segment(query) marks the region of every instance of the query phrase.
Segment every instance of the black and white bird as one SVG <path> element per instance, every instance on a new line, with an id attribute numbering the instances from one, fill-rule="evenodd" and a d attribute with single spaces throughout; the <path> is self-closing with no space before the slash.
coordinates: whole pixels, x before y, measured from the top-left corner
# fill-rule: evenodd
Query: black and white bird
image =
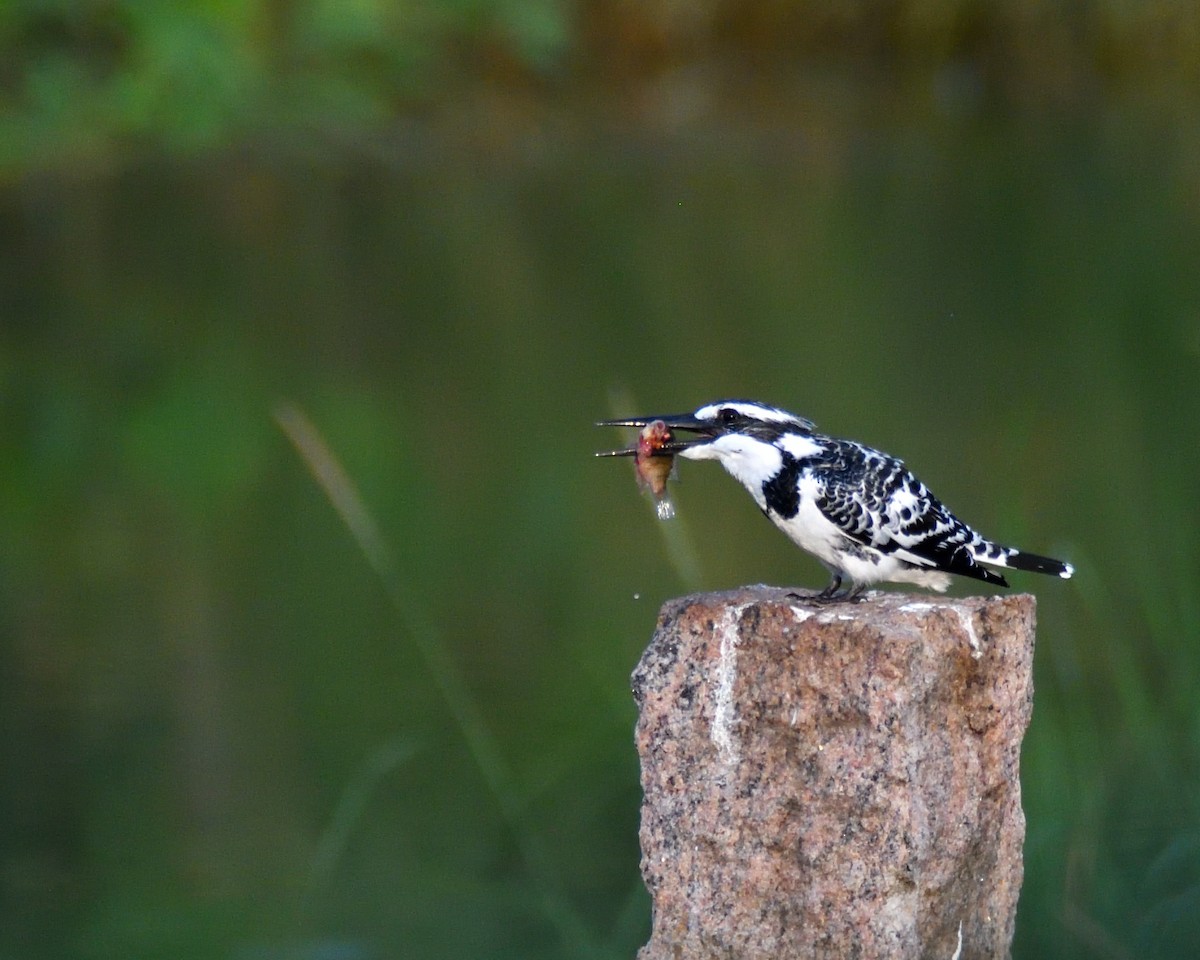
<path id="1" fill-rule="evenodd" d="M 912 583 L 939 591 L 947 590 L 953 573 L 1008 587 L 1006 579 L 989 567 L 1017 569 L 1070 578 L 1074 571 L 1070 564 L 990 542 L 953 515 L 899 459 L 862 444 L 821 434 L 811 421 L 765 404 L 742 399 L 710 403 L 689 414 L 641 417 L 603 421 L 600 426 L 642 427 L 661 419 L 671 430 L 673 439 L 659 449 L 658 456 L 676 455 L 691 460 L 716 460 L 747 489 L 763 513 L 797 545 L 816 557 L 831 572 L 832 580 L 819 596 L 825 599 L 851 598 L 868 585 L 884 581 Z M 695 435 L 684 439 L 674 435 L 677 430 Z"/>

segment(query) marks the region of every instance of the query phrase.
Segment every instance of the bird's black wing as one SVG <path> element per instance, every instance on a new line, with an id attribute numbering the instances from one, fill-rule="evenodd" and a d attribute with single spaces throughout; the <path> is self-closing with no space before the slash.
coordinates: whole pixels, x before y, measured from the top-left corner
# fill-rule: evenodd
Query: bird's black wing
<path id="1" fill-rule="evenodd" d="M 1007 586 L 1007 581 L 1000 575 L 978 564 L 967 544 L 983 543 L 977 534 L 951 514 L 937 498 L 898 459 L 852 441 L 836 441 L 810 466 L 820 484 L 816 507 L 850 539 L 913 564 Z"/>

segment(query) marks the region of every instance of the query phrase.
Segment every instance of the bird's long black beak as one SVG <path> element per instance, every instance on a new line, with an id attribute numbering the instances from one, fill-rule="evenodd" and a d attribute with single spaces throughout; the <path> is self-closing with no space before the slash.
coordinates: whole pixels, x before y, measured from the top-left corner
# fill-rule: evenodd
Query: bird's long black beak
<path id="1" fill-rule="evenodd" d="M 676 437 L 660 446 L 655 453 L 656 456 L 673 455 L 695 444 L 711 439 L 713 424 L 696 419 L 691 413 L 686 414 L 656 415 L 599 421 L 596 426 L 642 428 L 660 419 L 669 428 L 673 435 L 678 431 L 692 432 L 699 435 L 689 438 Z M 637 454 L 637 447 L 635 443 L 632 447 L 618 450 L 596 452 L 597 457 L 633 456 Z"/>

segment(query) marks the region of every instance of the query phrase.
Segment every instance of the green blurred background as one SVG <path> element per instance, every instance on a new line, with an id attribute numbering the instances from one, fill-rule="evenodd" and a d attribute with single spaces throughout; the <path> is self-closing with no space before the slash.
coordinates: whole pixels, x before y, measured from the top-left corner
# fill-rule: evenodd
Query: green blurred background
<path id="1" fill-rule="evenodd" d="M 1070 584 L 1017 573 L 1014 587 L 1039 593 L 1035 713 L 1025 746 L 1026 870 L 1014 957 L 1193 958 L 1200 950 L 1200 567 L 1196 496 L 1200 366 L 1200 14 L 1191 2 L 898 0 L 894 3 L 576 0 L 9 0 L 0 22 L 0 958 L 348 960 L 391 958 L 629 958 L 648 935 L 649 906 L 637 872 L 638 781 L 628 677 L 667 597 L 750 582 L 822 586 L 825 573 L 766 524 L 739 488 L 712 465 L 684 464 L 673 524 L 658 524 L 625 465 L 590 457 L 618 439 L 590 423 L 616 414 L 685 410 L 726 395 L 764 398 L 904 457 L 966 519 L 998 538 L 1075 562 Z M 317 434 L 342 465 L 385 545 L 361 548 L 312 475 Z M 300 410 L 314 432 L 302 457 L 272 416 Z"/>

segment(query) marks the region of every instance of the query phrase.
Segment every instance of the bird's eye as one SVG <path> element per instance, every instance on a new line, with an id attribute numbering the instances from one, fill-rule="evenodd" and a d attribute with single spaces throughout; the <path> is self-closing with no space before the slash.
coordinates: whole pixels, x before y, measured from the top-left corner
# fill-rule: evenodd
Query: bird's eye
<path id="1" fill-rule="evenodd" d="M 732 408 L 721 408 L 718 414 L 720 421 L 725 424 L 731 424 L 738 420 L 738 414 L 736 410 Z"/>

